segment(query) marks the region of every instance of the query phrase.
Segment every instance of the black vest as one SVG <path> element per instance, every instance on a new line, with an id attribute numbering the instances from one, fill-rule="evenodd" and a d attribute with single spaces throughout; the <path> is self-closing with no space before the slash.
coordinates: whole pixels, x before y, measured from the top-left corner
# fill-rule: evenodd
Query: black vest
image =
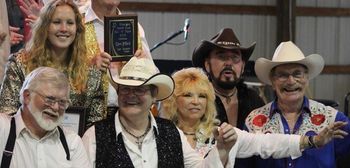
<path id="1" fill-rule="evenodd" d="M 96 143 L 96 168 L 113 168 L 117 167 L 124 168 L 133 168 L 134 166 L 126 149 L 123 142 L 122 133 L 119 133 L 116 140 L 116 132 L 115 128 L 114 117 L 110 117 L 95 124 Z M 157 127 L 158 127 L 159 134 L 157 134 L 157 130 L 154 128 L 154 133 L 156 137 L 156 141 L 158 156 L 158 167 L 161 168 L 176 168 L 174 167 L 183 168 L 184 166 L 184 161 L 183 156 L 182 145 L 180 135 L 175 125 L 171 121 L 164 119 L 156 118 Z"/>

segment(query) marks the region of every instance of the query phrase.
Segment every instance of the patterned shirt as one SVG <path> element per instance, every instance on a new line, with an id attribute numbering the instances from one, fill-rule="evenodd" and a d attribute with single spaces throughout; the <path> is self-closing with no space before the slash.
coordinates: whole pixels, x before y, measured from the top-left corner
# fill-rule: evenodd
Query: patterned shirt
<path id="1" fill-rule="evenodd" d="M 349 123 L 342 129 L 349 133 L 350 133 L 349 119 L 341 112 L 339 112 L 335 109 L 304 97 L 301 113 L 294 127 L 290 129 L 287 122 L 277 104 L 277 100 L 270 103 L 260 108 L 253 110 L 246 119 L 246 126 L 248 131 L 256 133 L 269 133 L 292 134 L 305 135 L 310 136 L 317 135 L 319 132 L 330 124 L 336 121 L 345 121 Z M 303 168 L 307 167 L 318 168 L 335 168 L 336 164 L 336 158 L 347 153 L 350 149 L 350 137 L 349 135 L 342 139 L 336 139 L 324 146 L 313 149 L 305 150 L 300 158 L 293 160 L 291 158 L 279 159 L 257 159 L 257 167 L 276 167 L 280 168 L 284 167 Z"/>

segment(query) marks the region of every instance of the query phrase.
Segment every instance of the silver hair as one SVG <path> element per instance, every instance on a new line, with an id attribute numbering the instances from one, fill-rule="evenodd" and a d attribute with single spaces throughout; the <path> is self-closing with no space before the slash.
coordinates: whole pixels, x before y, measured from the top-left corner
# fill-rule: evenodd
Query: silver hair
<path id="1" fill-rule="evenodd" d="M 25 90 L 34 90 L 44 85 L 51 84 L 58 88 L 67 88 L 68 94 L 67 94 L 69 97 L 70 86 L 69 81 L 66 75 L 60 71 L 54 68 L 48 67 L 38 67 L 31 72 L 27 75 L 25 80 L 20 91 L 20 101 L 22 105 L 23 103 L 23 94 Z"/>

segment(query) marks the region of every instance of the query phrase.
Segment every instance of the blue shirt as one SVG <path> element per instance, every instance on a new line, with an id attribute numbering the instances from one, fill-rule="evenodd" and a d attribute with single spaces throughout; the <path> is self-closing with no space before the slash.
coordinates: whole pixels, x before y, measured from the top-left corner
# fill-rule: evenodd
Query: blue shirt
<path id="1" fill-rule="evenodd" d="M 349 118 L 344 115 L 343 113 L 319 103 L 308 99 L 304 97 L 300 115 L 294 127 L 295 128 L 289 128 L 287 121 L 283 116 L 277 104 L 277 100 L 265 106 L 253 111 L 248 117 L 246 121 L 247 129 L 252 132 L 272 133 L 295 134 L 311 136 L 316 135 L 318 131 L 335 121 L 345 121 L 349 123 L 342 129 L 349 133 L 350 131 Z M 350 137 L 349 135 L 342 139 L 337 139 L 333 140 L 325 146 L 317 148 L 304 150 L 302 157 L 292 160 L 291 158 L 277 159 L 262 159 L 257 156 L 256 163 L 256 167 L 260 168 L 332 168 L 336 168 L 336 158 L 349 152 L 350 150 Z M 260 122 L 253 123 L 255 117 L 259 116 Z M 280 124 L 273 129 L 269 128 L 272 125 L 276 125 L 276 123 Z M 266 119 L 262 117 L 266 115 Z"/>

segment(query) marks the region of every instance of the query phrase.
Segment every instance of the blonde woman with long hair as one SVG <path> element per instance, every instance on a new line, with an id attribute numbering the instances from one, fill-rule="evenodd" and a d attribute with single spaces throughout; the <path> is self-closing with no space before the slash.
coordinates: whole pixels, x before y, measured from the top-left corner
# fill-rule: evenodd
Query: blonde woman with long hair
<path id="1" fill-rule="evenodd" d="M 213 88 L 206 75 L 200 68 L 189 68 L 178 71 L 172 75 L 175 82 L 175 89 L 173 95 L 169 98 L 163 101 L 162 106 L 162 116 L 173 121 L 184 133 L 191 146 L 204 156 L 210 149 L 214 142 L 212 135 L 212 130 L 218 121 L 215 120 L 216 112 L 214 101 L 215 99 Z"/>
<path id="2" fill-rule="evenodd" d="M 85 30 L 83 21 L 78 9 L 72 0 L 54 0 L 47 3 L 42 9 L 39 17 L 34 24 L 30 41 L 26 45 L 26 47 L 17 53 L 11 55 L 7 64 L 5 75 L 0 92 L 0 111 L 6 113 L 14 113 L 20 107 L 19 96 L 19 91 L 23 83 L 25 76 L 37 67 L 46 66 L 52 67 L 60 70 L 68 76 L 71 87 L 70 97 L 72 106 L 82 106 L 87 108 L 87 119 L 86 124 L 89 125 L 93 122 L 103 119 L 105 115 L 104 94 L 102 90 L 101 76 L 101 72 L 88 64 L 92 61 L 88 59 L 85 38 Z M 51 95 L 44 95 L 49 98 Z"/>

